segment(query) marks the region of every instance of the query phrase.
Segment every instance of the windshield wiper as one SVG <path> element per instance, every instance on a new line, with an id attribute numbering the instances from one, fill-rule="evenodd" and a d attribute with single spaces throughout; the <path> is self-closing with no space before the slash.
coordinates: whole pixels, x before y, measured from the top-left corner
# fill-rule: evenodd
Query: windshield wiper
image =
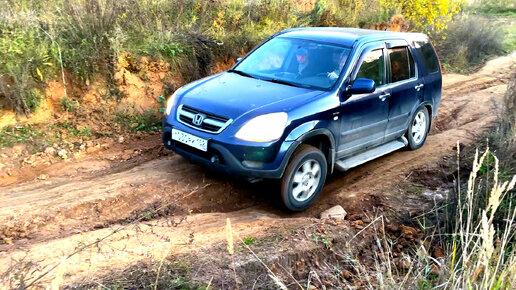
<path id="1" fill-rule="evenodd" d="M 293 83 L 279 79 L 272 78 L 274 79 L 267 79 L 267 81 L 275 83 L 287 85 L 295 87 L 299 87 L 308 88 L 311 86 L 295 83 Z"/>
<path id="2" fill-rule="evenodd" d="M 253 78 L 257 78 L 255 77 L 250 74 L 239 70 L 231 69 L 227 71 L 230 72 L 238 74 L 243 76 Z"/>

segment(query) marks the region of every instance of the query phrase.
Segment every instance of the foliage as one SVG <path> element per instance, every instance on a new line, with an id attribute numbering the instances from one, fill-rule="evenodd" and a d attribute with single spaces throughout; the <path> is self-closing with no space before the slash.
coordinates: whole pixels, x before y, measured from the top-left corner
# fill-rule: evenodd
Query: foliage
<path id="1" fill-rule="evenodd" d="M 63 121 L 65 122 L 59 122 L 54 124 L 49 127 L 52 129 L 57 129 L 57 134 L 60 139 L 62 137 L 61 132 L 61 131 L 76 137 L 89 137 L 93 136 L 93 133 L 91 128 L 87 126 L 77 126 L 71 125 L 73 124 L 68 121 Z"/>
<path id="2" fill-rule="evenodd" d="M 491 25 L 490 20 L 478 16 L 470 15 L 462 15 L 453 22 L 444 34 L 446 37 L 443 39 L 437 39 L 435 46 L 445 70 L 459 71 L 460 72 L 469 71 L 481 65 L 485 60 L 494 55 L 498 55 L 504 52 L 504 45 L 503 28 Z"/>
<path id="3" fill-rule="evenodd" d="M 384 0 L 380 0 L 381 5 L 390 9 L 394 9 L 405 17 L 411 24 L 414 30 L 422 31 L 428 33 L 439 33 L 448 28 L 448 24 L 452 19 L 452 17 L 460 12 L 463 0 Z"/>
<path id="4" fill-rule="evenodd" d="M 253 237 L 247 237 L 243 239 L 243 242 L 244 244 L 249 246 L 250 245 L 256 241 L 257 240 Z"/>
<path id="5" fill-rule="evenodd" d="M 331 247 L 331 241 L 329 241 L 326 237 L 315 234 L 312 234 L 311 237 L 314 243 L 318 244 L 319 243 L 323 244 L 326 247 L 324 248 L 330 249 Z"/>
<path id="6" fill-rule="evenodd" d="M 0 147 L 12 147 L 13 145 L 26 142 L 28 140 L 36 138 L 44 137 L 44 132 L 33 125 L 27 125 L 23 126 L 8 126 L 0 129 Z"/>
<path id="7" fill-rule="evenodd" d="M 158 131 L 161 127 L 161 120 L 156 114 L 154 110 L 150 109 L 142 113 L 117 113 L 115 117 L 114 121 L 119 124 L 126 129 L 132 132 L 144 131 L 147 132 Z"/>
<path id="8" fill-rule="evenodd" d="M 160 105 L 159 111 L 160 113 L 164 113 L 166 109 L 166 99 L 164 95 L 160 95 L 157 99 L 157 101 Z"/>
<path id="9" fill-rule="evenodd" d="M 512 0 L 474 0 L 468 2 L 465 8 L 468 11 L 485 13 L 486 14 L 501 15 L 505 15 L 516 14 L 516 3 Z"/>
<path id="10" fill-rule="evenodd" d="M 71 100 L 67 97 L 64 97 L 60 99 L 59 104 L 64 111 L 69 112 L 74 112 L 77 110 L 78 106 L 79 105 L 77 101 Z"/>
<path id="11" fill-rule="evenodd" d="M 7 18 L 0 20 L 0 99 L 5 98 L 14 110 L 18 113 L 23 113 L 27 115 L 38 108 L 41 95 L 38 90 L 42 85 L 45 80 L 53 77 L 54 73 L 54 64 L 52 58 L 52 49 L 49 49 L 50 45 L 44 38 L 44 34 L 37 28 L 28 29 L 23 26 L 24 25 L 23 20 Z"/>
<path id="12" fill-rule="evenodd" d="M 452 237 L 452 244 L 449 249 L 453 257 L 449 262 L 449 275 L 452 288 L 468 288 L 505 289 L 516 283 L 516 256 L 513 250 L 515 240 L 513 230 L 516 214 L 516 208 L 514 204 L 514 195 L 510 194 L 516 183 L 516 176 L 504 178 L 500 175 L 499 159 L 487 149 L 482 156 L 478 157 L 478 151 L 473 162 L 473 168 L 470 174 L 465 192 L 459 188 L 457 194 L 457 206 L 454 229 Z M 480 174 L 480 170 L 484 165 L 490 155 L 493 161 L 492 169 L 485 178 Z"/>

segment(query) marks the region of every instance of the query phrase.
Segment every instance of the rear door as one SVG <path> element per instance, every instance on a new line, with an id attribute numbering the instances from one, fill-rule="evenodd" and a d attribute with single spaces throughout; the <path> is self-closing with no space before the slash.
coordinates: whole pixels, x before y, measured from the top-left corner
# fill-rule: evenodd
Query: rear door
<path id="1" fill-rule="evenodd" d="M 383 42 L 379 42 L 370 44 L 364 48 L 351 76 L 350 84 L 357 78 L 366 78 L 375 80 L 376 89 L 373 93 L 361 94 L 355 94 L 347 97 L 341 104 L 341 131 L 337 155 L 337 158 L 341 158 L 377 145 L 382 143 L 384 136 L 388 118 L 388 91 L 386 88 L 386 64 L 385 47 Z"/>
<path id="2" fill-rule="evenodd" d="M 387 42 L 387 67 L 388 85 L 391 95 L 389 99 L 389 114 L 384 143 L 388 142 L 403 135 L 408 127 L 412 113 L 423 101 L 423 78 L 419 76 L 416 65 L 414 61 L 413 53 L 405 40 L 394 40 Z"/>
<path id="3" fill-rule="evenodd" d="M 438 110 L 437 109 L 441 102 L 442 80 L 440 65 L 435 51 L 429 39 L 423 39 L 414 41 L 413 46 L 418 56 L 417 58 L 421 72 L 420 74 L 424 79 L 424 100 L 433 104 L 433 109 L 432 114 L 434 118 Z"/>

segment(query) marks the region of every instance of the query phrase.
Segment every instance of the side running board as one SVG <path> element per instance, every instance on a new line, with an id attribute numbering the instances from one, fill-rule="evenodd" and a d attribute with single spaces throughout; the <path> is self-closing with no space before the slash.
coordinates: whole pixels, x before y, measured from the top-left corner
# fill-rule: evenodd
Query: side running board
<path id="1" fill-rule="evenodd" d="M 362 164 L 397 150 L 404 147 L 408 146 L 408 140 L 403 136 L 398 139 L 371 149 L 367 151 L 361 153 L 344 159 L 337 160 L 335 164 L 336 169 L 341 171 L 345 171 Z"/>

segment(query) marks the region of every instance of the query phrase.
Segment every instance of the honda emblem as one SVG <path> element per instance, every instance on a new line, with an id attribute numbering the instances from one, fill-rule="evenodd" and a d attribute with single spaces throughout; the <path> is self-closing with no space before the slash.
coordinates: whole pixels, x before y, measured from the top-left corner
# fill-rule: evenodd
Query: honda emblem
<path id="1" fill-rule="evenodd" d="M 192 122 L 193 122 L 194 125 L 200 126 L 202 124 L 205 117 L 204 115 L 200 114 L 196 114 L 193 118 Z"/>

